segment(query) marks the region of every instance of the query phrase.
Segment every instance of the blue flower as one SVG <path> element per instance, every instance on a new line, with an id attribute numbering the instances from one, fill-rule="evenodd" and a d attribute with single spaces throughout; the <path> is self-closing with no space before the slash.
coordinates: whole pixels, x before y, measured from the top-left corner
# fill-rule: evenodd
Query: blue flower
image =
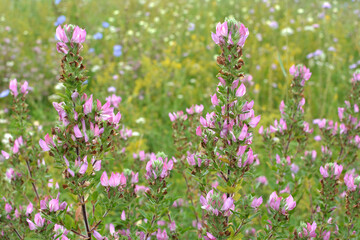
<path id="1" fill-rule="evenodd" d="M 350 69 L 355 69 L 357 66 L 356 62 L 355 64 L 350 65 L 349 68 Z"/>
<path id="2" fill-rule="evenodd" d="M 62 15 L 58 17 L 56 22 L 53 24 L 56 26 L 63 24 L 66 20 L 66 17 L 63 15 Z"/>
<path id="3" fill-rule="evenodd" d="M 102 25 L 104 28 L 108 28 L 110 26 L 109 23 L 104 21 L 103 23 L 102 21 Z"/>
<path id="4" fill-rule="evenodd" d="M 58 5 L 61 1 L 62 0 L 55 0 L 55 4 Z"/>
<path id="5" fill-rule="evenodd" d="M 11 90 L 7 89 L 3 91 L 0 93 L 0 98 L 3 98 L 9 95 L 10 91 Z"/>
<path id="6" fill-rule="evenodd" d="M 118 57 L 122 55 L 122 46 L 120 45 L 115 45 L 113 48 L 113 55 L 116 57 Z"/>
<path id="7" fill-rule="evenodd" d="M 94 52 L 96 50 L 93 48 L 91 48 L 87 51 L 90 53 Z"/>
<path id="8" fill-rule="evenodd" d="M 96 40 L 102 39 L 103 38 L 103 34 L 99 32 L 95 33 L 97 34 L 94 34 L 93 38 Z"/>
<path id="9" fill-rule="evenodd" d="M 193 31 L 195 28 L 195 24 L 193 23 L 189 23 L 188 30 L 189 31 Z"/>

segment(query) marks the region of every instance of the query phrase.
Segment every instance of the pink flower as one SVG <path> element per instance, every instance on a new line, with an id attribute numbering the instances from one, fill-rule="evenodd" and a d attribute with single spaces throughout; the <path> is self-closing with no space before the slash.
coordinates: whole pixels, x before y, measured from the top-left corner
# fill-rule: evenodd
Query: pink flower
<path id="1" fill-rule="evenodd" d="M 296 206 L 296 203 L 293 198 L 291 194 L 287 199 L 286 197 L 286 201 L 285 208 L 284 207 L 283 212 L 285 212 L 285 210 L 289 211 L 293 210 Z"/>
<path id="2" fill-rule="evenodd" d="M 72 37 L 71 42 L 79 43 L 83 43 L 85 41 L 86 35 L 86 30 L 81 28 L 77 26 L 74 29 Z"/>
<path id="3" fill-rule="evenodd" d="M 227 211 L 232 208 L 234 204 L 234 200 L 230 197 L 228 197 L 225 201 L 221 209 L 223 211 Z"/>
<path id="4" fill-rule="evenodd" d="M 176 113 L 170 113 L 168 114 L 171 122 L 174 122 L 177 118 Z"/>
<path id="5" fill-rule="evenodd" d="M 242 141 L 246 138 L 247 134 L 248 128 L 246 124 L 245 123 L 242 129 L 238 138 L 241 142 Z"/>
<path id="6" fill-rule="evenodd" d="M 8 203 L 6 203 L 5 206 L 5 210 L 7 213 L 11 213 L 12 209 L 13 209 L 11 205 Z"/>
<path id="7" fill-rule="evenodd" d="M 263 201 L 262 197 L 258 198 L 254 197 L 253 202 L 252 200 L 251 207 L 255 209 L 256 209 L 261 205 Z"/>
<path id="8" fill-rule="evenodd" d="M 91 162 L 93 166 L 94 171 L 96 171 L 96 172 L 101 170 L 101 160 L 95 160 L 95 157 L 93 157 Z"/>
<path id="9" fill-rule="evenodd" d="M 248 36 L 249 36 L 249 32 L 248 28 L 246 28 L 242 23 L 239 28 L 240 39 L 239 40 L 237 44 L 238 46 L 243 47 Z"/>
<path id="10" fill-rule="evenodd" d="M 145 174 L 146 179 L 151 179 L 151 178 L 155 179 L 162 178 L 162 179 L 170 175 L 170 170 L 172 170 L 173 166 L 173 160 L 167 161 L 167 158 L 163 159 L 162 157 L 151 156 L 150 160 L 147 162 L 146 169 L 146 176 Z"/>
<path id="11" fill-rule="evenodd" d="M 317 225 L 315 221 L 312 224 L 308 223 L 307 224 L 307 228 L 303 228 L 303 232 L 300 234 L 303 234 L 304 237 L 313 238 L 315 238 L 317 235 L 315 231 L 316 231 Z"/>
<path id="12" fill-rule="evenodd" d="M 267 185 L 268 183 L 267 178 L 264 176 L 260 176 L 255 180 L 258 182 L 262 184 Z"/>
<path id="13" fill-rule="evenodd" d="M 31 230 L 35 230 L 38 228 L 36 226 L 31 220 L 27 219 L 26 220 L 28 223 L 30 231 Z"/>
<path id="14" fill-rule="evenodd" d="M 210 233 L 208 231 L 205 238 L 204 236 L 204 239 L 209 240 L 217 240 L 217 238 Z"/>
<path id="15" fill-rule="evenodd" d="M 125 211 L 122 211 L 121 218 L 122 221 L 125 221 L 126 219 Z"/>
<path id="16" fill-rule="evenodd" d="M 218 78 L 220 82 L 223 86 L 226 86 L 226 82 L 222 77 L 218 77 Z"/>
<path id="17" fill-rule="evenodd" d="M 76 138 L 82 138 L 83 136 L 79 128 L 78 124 L 76 124 L 73 129 L 74 130 L 74 134 Z"/>
<path id="18" fill-rule="evenodd" d="M 5 159 L 9 159 L 10 155 L 6 152 L 2 150 L 1 153 Z"/>
<path id="19" fill-rule="evenodd" d="M 55 212 L 59 210 L 59 201 L 56 197 L 56 199 L 53 199 L 49 201 L 49 211 L 51 212 Z"/>
<path id="20" fill-rule="evenodd" d="M 93 95 L 91 95 L 89 99 L 87 99 L 83 106 L 84 112 L 85 116 L 86 115 L 92 112 L 93 102 Z"/>
<path id="21" fill-rule="evenodd" d="M 93 236 L 98 240 L 103 240 L 106 238 L 104 237 L 100 234 L 100 233 L 95 230 L 94 229 Z"/>
<path id="22" fill-rule="evenodd" d="M 85 156 L 83 160 L 83 163 L 80 168 L 79 171 L 80 174 L 83 175 L 86 173 L 88 167 L 87 156 Z"/>
<path id="23" fill-rule="evenodd" d="M 43 227 L 46 219 L 41 217 L 41 215 L 42 214 L 39 213 L 35 214 L 34 221 L 38 228 L 39 226 L 40 228 Z"/>
<path id="24" fill-rule="evenodd" d="M 124 173 L 121 173 L 120 178 L 120 184 L 122 185 L 126 185 L 126 183 L 127 181 L 125 176 Z"/>
<path id="25" fill-rule="evenodd" d="M 46 151 L 50 151 L 50 149 L 48 145 L 44 140 L 40 139 L 39 142 L 39 144 L 42 149 L 42 150 L 46 152 Z"/>
<path id="26" fill-rule="evenodd" d="M 121 175 L 118 173 L 113 173 L 113 171 L 109 180 L 109 186 L 112 187 L 116 187 L 120 185 L 120 181 Z"/>
<path id="27" fill-rule="evenodd" d="M 324 178 L 330 177 L 329 176 L 327 169 L 322 166 L 320 168 L 320 172 L 323 177 Z"/>
<path id="28" fill-rule="evenodd" d="M 26 95 L 28 87 L 28 83 L 26 80 L 21 86 L 21 93 L 22 93 Z"/>
<path id="29" fill-rule="evenodd" d="M 201 137 L 202 135 L 201 125 L 200 127 L 199 125 L 196 129 L 196 135 Z"/>
<path id="30" fill-rule="evenodd" d="M 226 20 L 225 22 L 221 24 L 220 22 L 217 24 L 216 29 L 216 33 L 219 37 L 220 36 L 226 37 L 228 34 L 228 26 Z"/>
<path id="31" fill-rule="evenodd" d="M 14 97 L 17 97 L 18 93 L 17 86 L 17 81 L 18 80 L 14 79 L 10 81 L 9 88 Z"/>
<path id="32" fill-rule="evenodd" d="M 334 163 L 334 173 L 335 179 L 338 179 L 340 176 L 343 169 L 343 166 L 341 165 L 336 164 L 338 163 Z"/>
<path id="33" fill-rule="evenodd" d="M 26 214 L 27 216 L 31 214 L 33 211 L 33 204 L 30 202 L 28 206 L 27 205 Z"/>
<path id="34" fill-rule="evenodd" d="M 297 70 L 295 65 L 292 65 L 289 70 L 289 73 L 294 76 L 295 76 Z"/>
<path id="35" fill-rule="evenodd" d="M 282 115 L 283 114 L 284 114 L 285 105 L 284 101 L 281 101 L 279 109 Z"/>
<path id="36" fill-rule="evenodd" d="M 67 204 L 65 201 L 63 202 L 59 205 L 59 210 L 65 210 L 67 206 Z"/>
<path id="37" fill-rule="evenodd" d="M 102 174 L 100 179 L 101 185 L 106 187 L 109 186 L 109 181 L 106 171 L 104 171 L 103 174 Z"/>
<path id="38" fill-rule="evenodd" d="M 343 120 L 345 108 L 338 108 L 338 116 L 341 122 L 342 118 Z"/>
<path id="39" fill-rule="evenodd" d="M 259 116 L 254 117 L 250 120 L 249 125 L 250 127 L 255 128 L 257 126 L 261 119 L 261 115 L 257 115 Z"/>
<path id="40" fill-rule="evenodd" d="M 324 231 L 322 234 L 323 240 L 329 240 L 330 238 L 330 236 L 331 232 L 329 231 Z"/>
<path id="41" fill-rule="evenodd" d="M 58 40 L 64 43 L 67 43 L 68 41 L 68 40 L 67 36 L 65 32 L 65 27 L 64 29 L 59 25 L 56 30 L 56 36 Z"/>
<path id="42" fill-rule="evenodd" d="M 112 95 L 106 98 L 106 101 L 112 102 L 111 103 L 114 107 L 118 108 L 120 103 L 121 103 L 122 99 L 120 96 L 115 96 L 117 95 L 113 94 Z"/>
<path id="43" fill-rule="evenodd" d="M 270 208 L 271 208 L 276 211 L 278 211 L 280 207 L 281 199 L 281 197 L 278 197 L 275 191 L 270 195 L 269 200 L 269 204 Z"/>
<path id="44" fill-rule="evenodd" d="M 352 174 L 347 174 L 349 173 L 345 174 L 344 179 L 344 181 L 349 191 L 353 191 L 352 192 L 356 190 L 357 186 L 354 183 L 354 178 Z"/>
<path id="45" fill-rule="evenodd" d="M 61 42 L 57 42 L 56 47 L 58 52 L 61 53 L 68 54 L 69 49 L 67 45 L 65 43 Z"/>
<path id="46" fill-rule="evenodd" d="M 169 239 L 167 233 L 165 229 L 163 231 L 160 229 L 159 228 L 156 235 L 157 239 L 158 240 L 167 240 Z"/>
<path id="47" fill-rule="evenodd" d="M 246 88 L 244 84 L 242 83 L 238 89 L 237 88 L 236 95 L 237 97 L 241 97 L 245 95 L 246 91 Z"/>
<path id="48" fill-rule="evenodd" d="M 234 205 L 234 201 L 231 197 L 227 197 L 226 194 L 222 194 L 216 193 L 215 194 L 213 190 L 211 190 L 207 193 L 206 198 L 202 196 L 200 198 L 200 202 L 202 205 L 202 209 L 203 209 L 216 216 L 222 215 L 227 216 L 229 216 L 233 213 L 229 210 L 234 210 L 235 206 Z"/>
<path id="49" fill-rule="evenodd" d="M 211 97 L 211 101 L 213 106 L 215 106 L 219 105 L 219 101 L 217 97 L 216 93 L 212 96 Z"/>

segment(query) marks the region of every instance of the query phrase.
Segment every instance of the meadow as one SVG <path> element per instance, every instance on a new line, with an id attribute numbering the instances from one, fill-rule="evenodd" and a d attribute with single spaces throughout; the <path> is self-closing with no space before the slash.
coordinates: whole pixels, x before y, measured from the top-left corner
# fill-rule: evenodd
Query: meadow
<path id="1" fill-rule="evenodd" d="M 105 239 L 214 239 L 358 239 L 359 188 L 359 132 L 360 76 L 357 70 L 360 66 L 360 2 L 356 0 L 321 1 L 303 0 L 180 0 L 176 1 L 144 0 L 71 1 L 67 0 L 0 0 L 0 149 L 5 152 L 0 157 L 1 183 L 3 187 L 0 217 L 0 234 L 8 239 Z M 232 163 L 232 156 L 247 156 L 245 163 Z M 222 23 L 226 20 L 226 35 L 220 35 L 218 22 Z M 58 26 L 63 28 L 68 37 L 59 40 Z M 51 199 L 57 199 L 58 207 L 44 203 Z M 228 28 L 239 32 L 229 39 Z M 209 199 L 220 204 L 219 214 Z M 122 186 L 120 193 L 112 190 L 114 184 Z M 32 226 L 29 221 L 44 221 L 48 222 Z M 235 43 L 245 35 L 246 44 Z M 248 36 L 242 30 L 240 23 L 248 29 Z M 19 95 L 15 94 L 14 85 L 19 87 Z M 65 30 L 65 24 L 72 24 L 71 29 Z M 78 40 L 69 40 L 78 33 Z M 248 146 L 241 151 L 239 144 Z M 75 34 L 75 26 L 82 30 Z M 59 208 L 59 201 L 67 204 Z M 232 131 L 234 123 L 239 129 Z M 216 191 L 213 198 L 209 191 Z"/>

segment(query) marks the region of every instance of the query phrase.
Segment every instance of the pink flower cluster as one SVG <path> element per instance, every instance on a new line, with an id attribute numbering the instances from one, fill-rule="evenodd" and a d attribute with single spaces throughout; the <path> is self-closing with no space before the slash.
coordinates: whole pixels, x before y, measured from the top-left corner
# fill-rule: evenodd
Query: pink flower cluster
<path id="1" fill-rule="evenodd" d="M 173 161 L 171 160 L 167 161 L 169 160 L 166 158 L 163 159 L 162 157 L 151 156 L 150 160 L 147 162 L 146 169 L 146 176 L 145 174 L 146 179 L 159 179 L 157 178 L 163 179 L 170 175 L 170 171 L 172 170 L 173 166 Z"/>
<path id="2" fill-rule="evenodd" d="M 124 187 L 127 185 L 128 180 L 125 173 L 113 173 L 112 171 L 110 178 L 107 175 L 106 171 L 104 171 L 100 179 L 101 185 L 105 187 L 112 187 L 114 188 L 119 186 L 120 184 L 123 188 Z M 130 174 L 131 176 L 131 184 L 136 184 L 138 181 L 138 173 L 131 172 Z"/>
<path id="3" fill-rule="evenodd" d="M 40 209 L 43 210 L 47 210 L 51 213 L 52 212 L 62 211 L 66 209 L 67 205 L 68 204 L 64 201 L 61 203 L 59 203 L 59 194 L 57 197 L 48 201 L 49 199 L 47 196 L 44 200 L 40 200 Z"/>
<path id="4" fill-rule="evenodd" d="M 344 182 L 347 187 L 348 190 L 352 192 L 356 191 L 357 187 L 359 187 L 360 189 L 360 178 L 359 176 L 355 177 L 350 173 L 346 173 L 344 177 Z"/>
<path id="5" fill-rule="evenodd" d="M 336 179 L 340 179 L 339 178 L 343 169 L 343 166 L 336 163 L 329 163 L 331 164 L 326 164 L 325 167 L 321 166 L 320 168 L 320 172 L 323 178 L 328 178 L 328 177 Z M 330 170 L 330 175 L 329 173 Z"/>
<path id="6" fill-rule="evenodd" d="M 10 91 L 15 98 L 17 97 L 19 93 L 18 92 L 18 86 L 17 79 L 14 79 L 10 81 L 9 87 Z M 21 85 L 20 90 L 20 92 L 24 95 L 22 96 L 26 96 L 28 92 L 28 83 L 27 81 L 23 81 L 25 82 Z"/>
<path id="7" fill-rule="evenodd" d="M 287 215 L 287 212 L 292 210 L 296 207 L 296 203 L 293 198 L 292 195 L 289 195 L 284 201 L 283 198 L 278 196 L 275 191 L 270 195 L 269 200 L 268 204 L 269 206 L 269 207 L 275 211 L 277 211 L 281 210 L 281 212 L 283 215 Z M 282 209 L 281 207 L 282 205 Z"/>
<path id="8" fill-rule="evenodd" d="M 307 228 L 303 227 L 303 231 L 298 234 L 300 238 L 306 237 L 309 238 L 315 238 L 317 235 L 315 231 L 316 231 L 317 225 L 315 221 L 312 224 L 308 223 L 307 223 L 306 227 Z"/>
<path id="9" fill-rule="evenodd" d="M 297 66 L 293 65 L 289 70 L 290 74 L 295 78 L 300 80 L 300 85 L 303 86 L 305 85 L 305 81 L 308 81 L 310 78 L 312 74 L 309 69 L 304 66 Z"/>
<path id="10" fill-rule="evenodd" d="M 223 23 L 218 23 L 216 27 L 216 33 L 212 33 L 211 36 L 216 45 L 223 45 L 227 42 L 229 44 L 234 44 L 233 40 L 237 40 L 237 45 L 241 47 L 243 47 L 248 36 L 249 36 L 249 32 L 247 28 L 242 24 L 235 24 L 233 28 L 231 29 L 228 28 L 228 22 L 226 21 Z"/>
<path id="11" fill-rule="evenodd" d="M 235 208 L 234 202 L 233 198 L 229 197 L 224 193 L 224 194 L 215 193 L 213 189 L 207 193 L 206 197 L 201 196 L 200 198 L 200 202 L 202 206 L 201 208 L 212 214 L 216 216 L 222 215 L 223 216 L 229 216 L 233 213 L 229 210 L 234 210 Z"/>
<path id="12" fill-rule="evenodd" d="M 74 43 L 79 44 L 81 49 L 82 45 L 80 44 L 85 41 L 86 35 L 86 30 L 81 28 L 77 26 L 73 27 L 72 25 L 64 25 L 64 29 L 59 25 L 56 30 L 56 36 L 57 38 L 60 42 L 57 43 L 57 52 L 67 54 L 69 51 L 69 45 L 68 47 L 69 40 L 69 36 L 72 36 L 70 42 L 71 46 L 74 46 Z"/>

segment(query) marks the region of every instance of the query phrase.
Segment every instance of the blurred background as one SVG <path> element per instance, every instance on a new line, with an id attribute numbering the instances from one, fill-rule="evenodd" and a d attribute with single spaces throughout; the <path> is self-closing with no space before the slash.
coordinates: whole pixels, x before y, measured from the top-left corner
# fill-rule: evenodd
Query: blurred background
<path id="1" fill-rule="evenodd" d="M 103 1 L 87 0 L 0 0 L 0 129 L 4 134 L 9 123 L 6 120 L 11 99 L 8 90 L 9 81 L 15 77 L 19 81 L 27 80 L 32 89 L 28 97 L 31 110 L 31 121 L 46 133 L 57 119 L 57 114 L 50 103 L 57 101 L 56 92 L 61 91 L 58 81 L 61 55 L 56 52 L 55 28 L 60 24 L 74 24 L 86 29 L 87 36 L 83 54 L 89 75 L 88 85 L 91 92 L 102 101 L 114 94 L 122 99 L 119 107 L 125 124 L 134 131 L 134 137 L 128 148 L 130 152 L 145 150 L 149 152 L 163 151 L 171 154 L 173 150 L 169 112 L 184 110 L 194 104 L 203 104 L 206 111 L 210 111 L 210 96 L 215 90 L 218 81 L 216 77 L 218 70 L 215 59 L 220 51 L 211 40 L 211 31 L 215 31 L 215 25 L 229 15 L 243 22 L 251 33 L 244 48 L 245 74 L 250 87 L 251 98 L 255 100 L 255 111 L 263 116 L 260 125 L 268 126 L 279 114 L 278 107 L 281 100 L 286 98 L 290 80 L 287 69 L 294 64 L 306 64 L 313 74 L 306 87 L 306 120 L 310 122 L 315 118 L 326 117 L 336 119 L 338 105 L 342 104 L 350 86 L 350 79 L 354 70 L 360 66 L 360 0 L 319 1 L 305 0 L 110 0 Z"/>

